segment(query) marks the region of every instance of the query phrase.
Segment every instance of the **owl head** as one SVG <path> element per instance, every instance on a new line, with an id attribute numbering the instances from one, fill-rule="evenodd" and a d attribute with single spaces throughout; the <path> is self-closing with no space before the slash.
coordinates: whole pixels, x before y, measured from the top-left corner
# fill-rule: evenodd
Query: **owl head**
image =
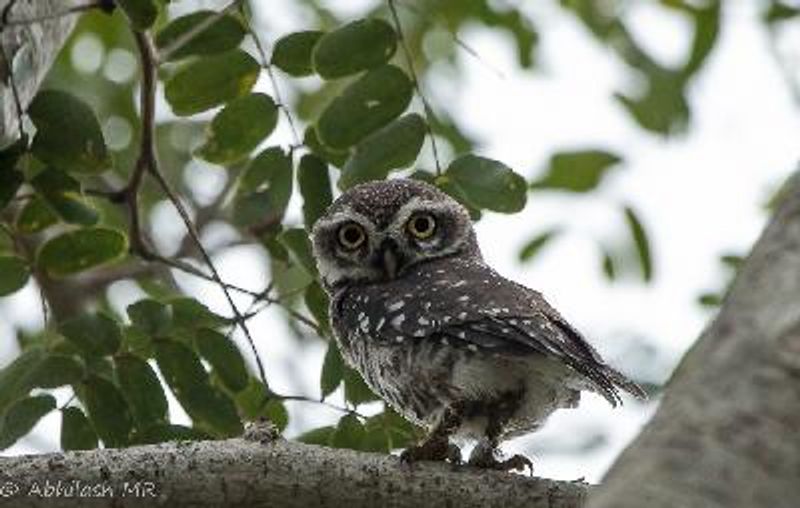
<path id="1" fill-rule="evenodd" d="M 395 179 L 366 183 L 353 187 L 340 196 L 316 223 L 312 233 L 313 250 L 323 284 L 330 289 L 352 284 L 385 281 L 401 277 L 411 268 L 434 259 L 464 255 L 481 258 L 470 217 L 466 209 L 451 197 L 430 185 L 416 180 Z"/>

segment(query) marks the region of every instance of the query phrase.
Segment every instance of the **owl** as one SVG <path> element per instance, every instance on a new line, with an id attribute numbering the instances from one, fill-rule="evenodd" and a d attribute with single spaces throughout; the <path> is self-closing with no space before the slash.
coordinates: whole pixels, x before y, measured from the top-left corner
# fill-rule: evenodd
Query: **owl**
<path id="1" fill-rule="evenodd" d="M 503 460 L 497 448 L 502 440 L 536 430 L 555 409 L 576 407 L 582 391 L 595 391 L 615 406 L 621 402 L 620 390 L 644 398 L 643 389 L 603 361 L 589 343 L 538 292 L 502 277 L 483 260 L 468 211 L 451 197 L 425 182 L 403 179 L 366 183 L 352 188 L 339 197 L 316 223 L 312 232 L 313 251 L 324 288 L 329 295 L 332 328 L 344 360 L 359 372 L 368 386 L 403 417 L 427 430 L 425 439 L 401 453 L 403 461 L 432 460 L 460 461 L 460 450 L 450 441 L 477 441 L 467 463 L 480 467 L 507 470 L 531 467 L 529 459 L 519 455 Z"/>

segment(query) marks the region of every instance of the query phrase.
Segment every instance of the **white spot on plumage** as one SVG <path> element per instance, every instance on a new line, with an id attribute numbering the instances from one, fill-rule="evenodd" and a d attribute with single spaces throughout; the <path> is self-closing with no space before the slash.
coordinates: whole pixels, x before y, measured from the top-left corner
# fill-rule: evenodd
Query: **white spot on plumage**
<path id="1" fill-rule="evenodd" d="M 390 312 L 399 310 L 400 309 L 405 306 L 405 301 L 403 300 L 398 300 L 388 304 L 386 308 Z"/>
<path id="2" fill-rule="evenodd" d="M 457 300 L 461 302 L 465 302 L 470 300 L 470 296 L 468 295 L 461 295 Z"/>
<path id="3" fill-rule="evenodd" d="M 462 286 L 466 284 L 466 281 L 464 280 L 460 280 L 451 287 L 457 288 Z"/>
<path id="4" fill-rule="evenodd" d="M 398 314 L 391 319 L 391 324 L 394 328 L 398 329 L 401 326 L 405 319 L 405 315 L 403 314 Z"/>
<path id="5" fill-rule="evenodd" d="M 478 351 L 478 347 L 477 346 L 473 344 L 469 344 L 467 347 L 467 349 L 473 352 L 477 352 Z"/>
<path id="6" fill-rule="evenodd" d="M 405 337 L 401 335 L 399 335 L 395 337 L 395 341 L 398 343 L 402 343 L 404 341 Z"/>
<path id="7" fill-rule="evenodd" d="M 429 325 L 430 323 L 430 321 L 424 317 L 420 317 L 417 322 L 421 325 Z"/>
<path id="8" fill-rule="evenodd" d="M 467 315 L 467 313 L 466 312 L 462 312 L 458 314 L 458 319 L 462 320 L 466 319 Z"/>
<path id="9" fill-rule="evenodd" d="M 381 317 L 378 322 L 376 326 L 376 329 L 379 330 L 382 328 L 385 323 L 386 320 L 385 317 Z"/>

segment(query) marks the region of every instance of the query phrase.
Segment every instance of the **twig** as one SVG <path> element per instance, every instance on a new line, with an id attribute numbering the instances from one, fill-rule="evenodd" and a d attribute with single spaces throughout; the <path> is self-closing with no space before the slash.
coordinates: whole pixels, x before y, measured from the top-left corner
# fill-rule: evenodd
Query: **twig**
<path id="1" fill-rule="evenodd" d="M 7 5 L 2 14 L 2 19 L 0 19 L 0 31 L 6 27 L 23 26 L 33 24 L 60 18 L 70 15 L 77 14 L 96 8 L 103 8 L 104 4 L 103 0 L 97 0 L 81 5 L 73 6 L 63 10 L 23 19 L 9 19 L 11 9 L 16 2 L 15 0 Z"/>
<path id="2" fill-rule="evenodd" d="M 436 140 L 431 123 L 437 119 L 426 97 L 422 92 L 420 83 L 414 67 L 413 60 L 405 39 L 400 21 L 395 4 L 395 0 L 387 0 L 388 5 L 398 36 L 401 48 L 405 58 L 414 88 L 422 103 L 426 118 L 426 125 L 429 136 L 431 140 L 431 145 L 435 163 L 437 176 L 441 175 L 442 171 L 438 151 Z"/>
<path id="3" fill-rule="evenodd" d="M 239 4 L 244 0 L 233 0 L 227 5 L 207 18 L 179 37 L 169 45 L 162 49 L 158 56 L 153 59 L 158 64 L 167 61 L 174 53 L 182 48 L 191 41 L 214 24 L 220 19 L 230 10 Z"/>
<path id="4" fill-rule="evenodd" d="M 260 39 L 248 20 L 247 21 L 247 29 L 253 40 L 260 58 L 262 66 L 266 71 L 272 86 L 277 104 L 286 118 L 292 134 L 295 145 L 302 145 L 293 117 L 288 107 L 284 101 L 275 75 L 273 67 L 266 55 L 266 53 Z M 243 11 L 244 3 L 240 7 L 243 17 L 248 18 Z"/>
<path id="5" fill-rule="evenodd" d="M 157 65 L 157 55 L 150 36 L 142 32 L 134 31 L 139 51 L 143 73 L 142 86 L 142 140 L 140 157 L 130 183 L 126 189 L 129 204 L 137 202 L 138 189 L 141 182 L 143 168 L 153 177 L 178 212 L 190 236 L 196 245 L 211 272 L 211 278 L 222 290 L 232 310 L 237 324 L 241 327 L 254 354 L 260 378 L 263 384 L 267 386 L 265 371 L 251 334 L 244 319 L 232 298 L 227 285 L 221 278 L 210 256 L 203 246 L 196 228 L 183 204 L 167 182 L 160 170 L 155 145 L 155 76 Z M 138 212 L 132 215 L 132 224 L 138 228 Z M 148 252 L 143 244 L 138 236 L 140 252 Z M 137 229 L 133 231 L 141 236 L 141 231 Z M 137 211 L 134 206 L 133 212 Z"/>
<path id="6" fill-rule="evenodd" d="M 283 401 L 293 401 L 311 403 L 323 405 L 346 414 L 356 416 L 362 419 L 367 419 L 367 416 L 360 413 L 354 409 L 344 407 L 333 404 L 326 401 L 300 395 L 283 395 L 271 392 L 271 395 L 277 399 Z"/>

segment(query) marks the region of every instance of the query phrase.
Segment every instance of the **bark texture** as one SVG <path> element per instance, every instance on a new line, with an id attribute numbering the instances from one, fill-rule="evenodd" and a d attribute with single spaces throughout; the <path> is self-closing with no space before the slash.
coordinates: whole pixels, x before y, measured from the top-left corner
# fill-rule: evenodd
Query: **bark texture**
<path id="1" fill-rule="evenodd" d="M 0 21 L 0 45 L 3 50 L 0 54 L 0 147 L 4 146 L 18 137 L 18 116 L 11 84 L 12 75 L 18 94 L 22 109 L 26 109 L 62 46 L 73 29 L 77 16 L 73 14 L 35 22 L 18 24 L 22 20 L 40 19 L 85 3 L 80 0 L 0 0 L 0 14 L 5 14 L 5 20 L 10 23 L 5 27 Z"/>
<path id="2" fill-rule="evenodd" d="M 800 330 L 800 175 L 795 175 L 786 186 L 782 204 L 745 263 L 718 315 L 680 364 L 667 388 L 663 403 L 651 422 L 619 459 L 589 503 L 590 508 L 660 507 L 703 508 L 797 507 L 800 503 Z"/>
<path id="3" fill-rule="evenodd" d="M 401 465 L 397 457 L 314 446 L 280 440 L 264 442 L 234 439 L 225 441 L 152 445 L 131 448 L 16 457 L 0 462 L 0 505 L 7 503 L 13 507 L 154 506 L 185 507 L 316 507 L 431 507 L 576 508 L 582 506 L 587 492 L 587 484 L 575 482 L 561 482 L 437 463 L 417 463 L 411 469 Z M 78 497 L 81 492 L 90 497 Z"/>

